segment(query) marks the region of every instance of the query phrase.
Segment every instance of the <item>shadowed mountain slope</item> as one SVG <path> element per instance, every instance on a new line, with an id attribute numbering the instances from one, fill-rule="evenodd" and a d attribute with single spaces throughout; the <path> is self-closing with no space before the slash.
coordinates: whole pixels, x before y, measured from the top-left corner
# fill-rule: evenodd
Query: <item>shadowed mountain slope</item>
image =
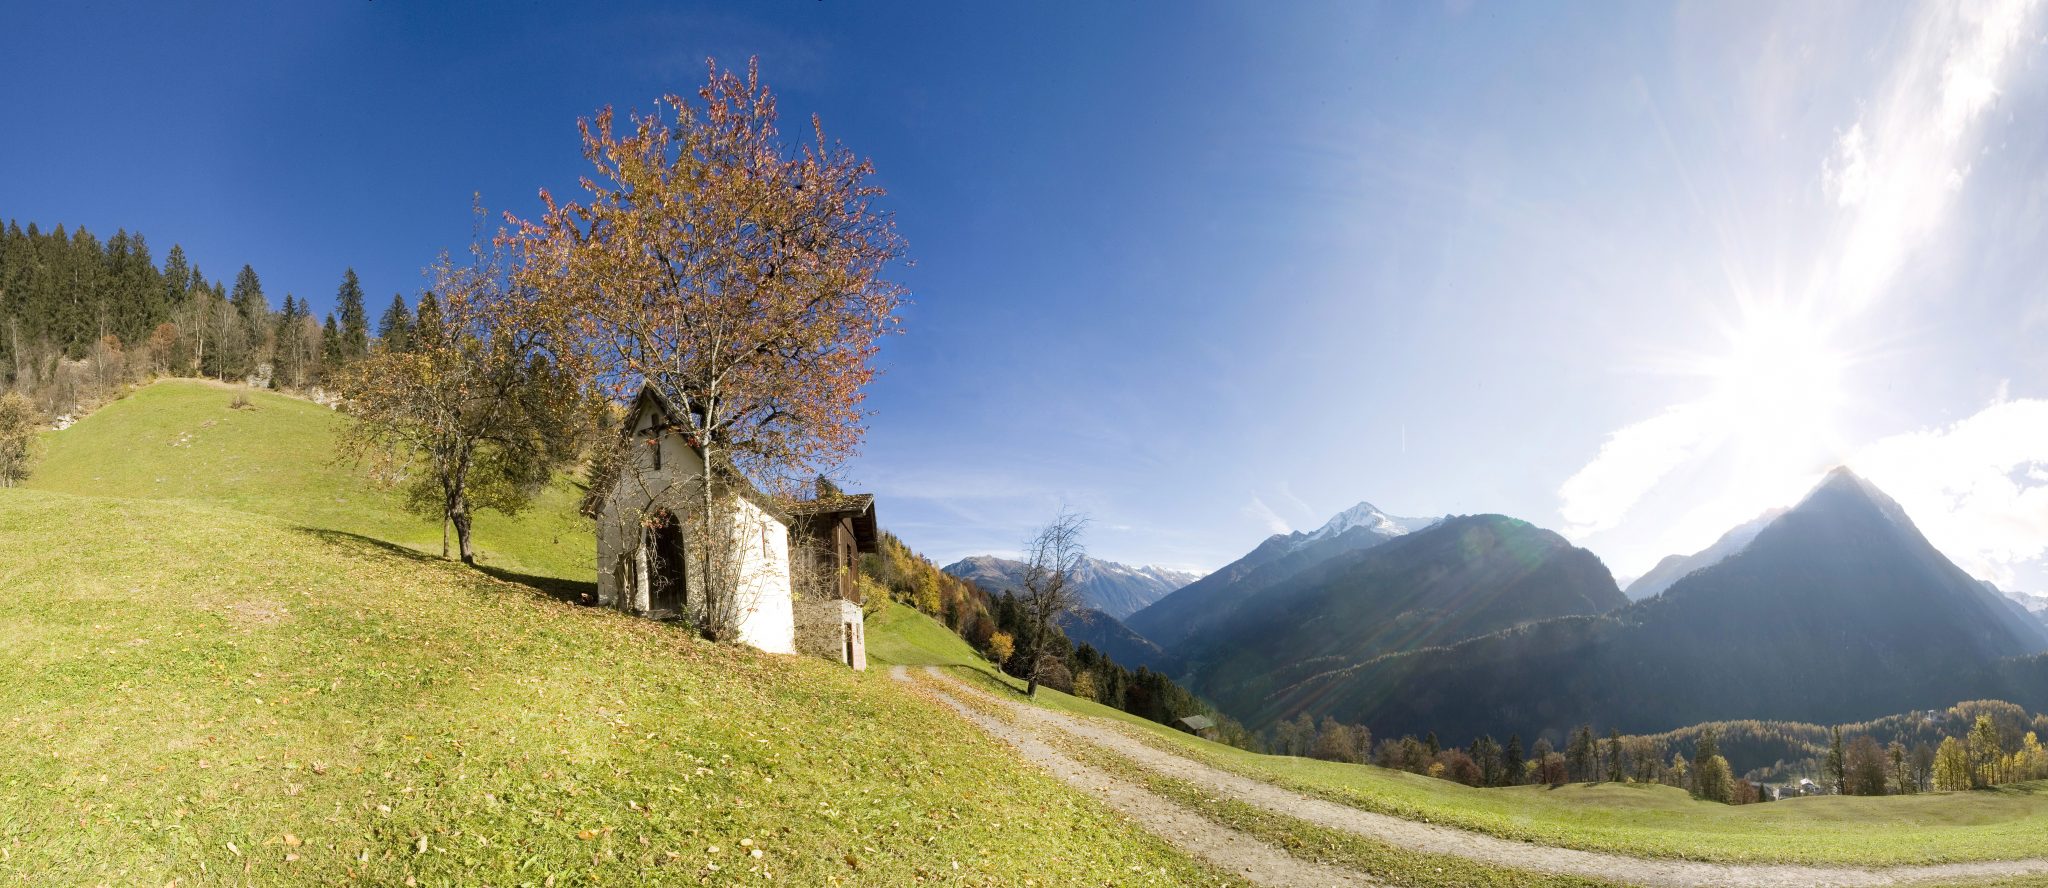
<path id="1" fill-rule="evenodd" d="M 1445 736 L 1540 732 L 1555 736 L 1581 722 L 1645 733 L 1724 718 L 1848 722 L 1965 698 L 2002 697 L 2031 706 L 2042 665 L 2024 657 L 2048 648 L 2048 633 L 1958 569 L 1924 539 L 1896 503 L 1850 472 L 1838 469 L 1737 554 L 1682 578 L 1662 594 L 1603 617 L 1579 617 L 1539 622 L 1444 647 L 1391 655 L 1308 678 L 1244 714 L 1259 725 L 1305 710 L 1368 723 L 1381 733 L 1435 730 Z"/>

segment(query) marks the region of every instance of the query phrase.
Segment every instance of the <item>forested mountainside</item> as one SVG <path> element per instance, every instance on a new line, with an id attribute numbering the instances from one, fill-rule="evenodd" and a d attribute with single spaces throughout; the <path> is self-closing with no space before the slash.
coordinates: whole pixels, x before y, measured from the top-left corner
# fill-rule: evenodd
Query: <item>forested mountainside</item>
<path id="1" fill-rule="evenodd" d="M 1437 519 L 1395 517 L 1363 501 L 1331 518 L 1315 531 L 1272 535 L 1245 555 L 1221 569 L 1192 582 L 1124 620 L 1131 629 L 1171 651 L 1191 634 L 1209 626 L 1227 624 L 1236 619 L 1236 610 L 1265 590 L 1302 571 L 1342 554 L 1368 548 L 1431 524 Z"/>
<path id="2" fill-rule="evenodd" d="M 1235 610 L 1233 620 L 1205 624 L 1173 649 L 1186 663 L 1190 685 L 1228 710 L 1255 710 L 1274 693 L 1320 673 L 1349 666 L 1383 654 L 1447 644 L 1542 619 L 1606 613 L 1627 603 L 1600 559 L 1551 532 L 1500 514 L 1451 517 L 1423 530 L 1325 559 L 1269 586 Z"/>

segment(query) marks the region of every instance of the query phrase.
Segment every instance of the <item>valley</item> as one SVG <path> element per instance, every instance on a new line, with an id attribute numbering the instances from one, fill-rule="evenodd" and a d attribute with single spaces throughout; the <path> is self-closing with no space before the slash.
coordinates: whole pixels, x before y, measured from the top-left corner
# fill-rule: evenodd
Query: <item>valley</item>
<path id="1" fill-rule="evenodd" d="M 869 673 L 699 641 L 670 628 L 572 604 L 590 574 L 565 551 L 577 546 L 572 478 L 560 498 L 480 532 L 484 574 L 438 560 L 438 540 L 345 468 L 311 461 L 341 416 L 296 398 L 253 392 L 254 410 L 233 410 L 219 385 L 168 381 L 143 388 L 50 439 L 49 467 L 32 490 L 0 492 L 0 538 L 8 546 L 9 710 L 0 745 L 61 750 L 8 759 L 0 871 L 98 879 L 435 881 L 573 874 L 590 883 L 629 883 L 654 872 L 714 882 L 747 877 L 882 885 L 942 872 L 974 885 L 1078 879 L 1130 884 L 1297 884 L 1300 874 L 1407 885 L 1928 884 L 2041 871 L 2031 856 L 2048 807 L 2036 784 L 1891 799 L 1822 798 L 1728 808 L 1667 787 L 1602 784 L 1483 790 L 1393 770 L 1236 750 L 1053 689 L 1021 704 L 1013 683 L 955 633 L 902 603 L 885 603 L 872 619 Z M 1022 729 L 1071 767 L 1048 772 L 976 737 Z M 1445 539 L 1519 540 L 1512 522 L 1441 522 Z M 118 439 L 131 451 L 121 471 L 88 469 L 91 454 Z M 1061 785 L 1075 767 L 1097 776 L 1098 792 Z M 211 478 L 167 489 L 156 477 Z M 1324 849 L 1301 859 L 1302 836 Z M 180 443 L 210 433 L 209 448 Z"/>

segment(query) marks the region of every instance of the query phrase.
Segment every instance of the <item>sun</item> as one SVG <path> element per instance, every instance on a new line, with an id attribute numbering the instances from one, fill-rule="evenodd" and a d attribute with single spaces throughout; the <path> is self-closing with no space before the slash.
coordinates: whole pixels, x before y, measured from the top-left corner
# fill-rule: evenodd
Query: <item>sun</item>
<path id="1" fill-rule="evenodd" d="M 1727 332 L 1727 349 L 1707 363 L 1707 375 L 1714 381 L 1714 404 L 1732 424 L 1728 431 L 1777 438 L 1824 431 L 1843 404 L 1845 374 L 1851 363 L 1848 352 L 1836 343 L 1831 325 L 1810 311 L 1781 304 L 1750 304 L 1743 306 L 1739 320 Z"/>

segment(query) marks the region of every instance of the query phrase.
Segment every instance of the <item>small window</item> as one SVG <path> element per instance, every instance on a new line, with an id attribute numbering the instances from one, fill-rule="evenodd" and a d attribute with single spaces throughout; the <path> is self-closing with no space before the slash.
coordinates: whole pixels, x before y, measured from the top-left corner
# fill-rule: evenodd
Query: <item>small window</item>
<path id="1" fill-rule="evenodd" d="M 648 441 L 652 454 L 652 468 L 658 471 L 662 469 L 662 450 L 660 436 L 657 434 Z"/>
<path id="2" fill-rule="evenodd" d="M 770 537 L 768 528 L 765 524 L 760 527 L 761 553 L 763 558 L 769 557 L 770 553 Z"/>

